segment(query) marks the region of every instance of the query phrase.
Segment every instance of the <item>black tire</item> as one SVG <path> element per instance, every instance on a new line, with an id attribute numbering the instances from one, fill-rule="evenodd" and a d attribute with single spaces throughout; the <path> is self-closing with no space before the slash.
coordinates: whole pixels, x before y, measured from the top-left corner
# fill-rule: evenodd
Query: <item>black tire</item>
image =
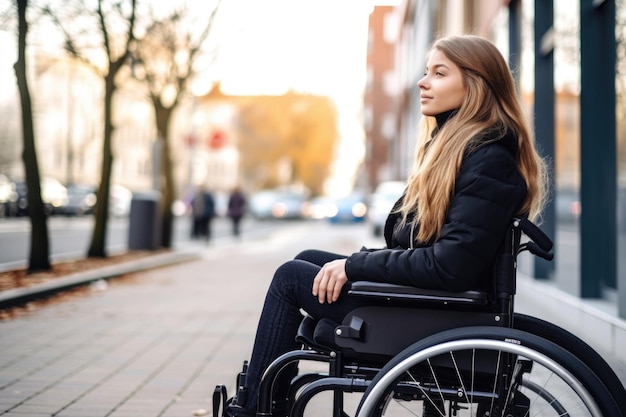
<path id="1" fill-rule="evenodd" d="M 622 383 L 609 364 L 590 346 L 585 342 L 573 334 L 562 328 L 554 324 L 535 317 L 519 313 L 515 313 L 514 318 L 513 327 L 526 332 L 531 333 L 548 340 L 562 347 L 571 353 L 587 365 L 601 380 L 605 386 L 612 395 L 620 410 L 622 417 L 626 417 L 626 391 Z"/>
<path id="2" fill-rule="evenodd" d="M 376 417 L 388 414 L 395 416 L 408 410 L 407 415 L 421 415 L 421 408 L 432 403 L 430 413 L 437 404 L 448 404 L 448 409 L 431 415 L 448 416 L 469 405 L 471 409 L 459 415 L 502 417 L 539 415 L 554 416 L 564 415 L 561 409 L 566 409 L 569 416 L 591 416 L 596 417 L 619 416 L 619 409 L 611 394 L 597 376 L 583 362 L 561 347 L 541 337 L 515 329 L 492 327 L 465 327 L 439 333 L 417 342 L 394 357 L 375 377 L 364 394 L 357 412 L 358 417 Z M 515 375 L 514 369 L 524 369 L 516 383 L 507 382 L 504 388 L 497 383 L 501 374 Z M 537 389 L 527 389 L 527 386 L 538 382 L 546 392 L 545 396 L 537 394 Z M 501 367 L 504 358 L 514 359 L 510 367 Z M 551 404 L 549 398 L 557 398 L 559 403 Z M 414 404 L 420 411 L 408 411 Z"/>

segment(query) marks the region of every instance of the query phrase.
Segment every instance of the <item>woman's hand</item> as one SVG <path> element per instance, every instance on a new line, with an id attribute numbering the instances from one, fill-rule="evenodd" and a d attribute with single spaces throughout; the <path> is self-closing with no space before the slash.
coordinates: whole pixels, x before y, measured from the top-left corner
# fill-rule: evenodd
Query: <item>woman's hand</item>
<path id="1" fill-rule="evenodd" d="M 339 259 L 327 263 L 323 266 L 316 276 L 313 283 L 312 294 L 318 297 L 320 304 L 336 302 L 343 287 L 348 280 L 345 270 L 346 259 Z"/>

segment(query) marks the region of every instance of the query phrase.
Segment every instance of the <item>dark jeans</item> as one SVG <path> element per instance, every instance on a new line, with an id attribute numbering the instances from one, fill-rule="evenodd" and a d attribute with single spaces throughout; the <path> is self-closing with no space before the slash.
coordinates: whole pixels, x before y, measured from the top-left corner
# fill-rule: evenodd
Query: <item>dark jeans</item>
<path id="1" fill-rule="evenodd" d="M 239 236 L 240 234 L 240 225 L 242 217 L 238 216 L 231 216 L 232 228 L 232 234 L 235 236 Z"/>
<path id="2" fill-rule="evenodd" d="M 212 217 L 194 217 L 192 227 L 192 237 L 197 239 L 202 238 L 208 241 L 211 239 L 212 231 Z"/>
<path id="3" fill-rule="evenodd" d="M 272 361 L 282 354 L 300 348 L 295 339 L 298 327 L 303 318 L 300 308 L 316 319 L 329 318 L 339 322 L 352 310 L 358 306 L 358 301 L 347 296 L 349 283 L 342 289 L 342 293 L 337 301 L 331 304 L 320 304 L 317 298 L 312 295 L 313 281 L 321 266 L 328 262 L 345 256 L 317 250 L 306 250 L 297 255 L 295 259 L 285 263 L 277 269 L 266 295 L 264 306 L 260 318 L 247 374 L 247 401 L 246 408 L 256 409 L 260 379 L 264 371 Z M 286 387 L 276 387 L 275 392 L 285 392 Z"/>

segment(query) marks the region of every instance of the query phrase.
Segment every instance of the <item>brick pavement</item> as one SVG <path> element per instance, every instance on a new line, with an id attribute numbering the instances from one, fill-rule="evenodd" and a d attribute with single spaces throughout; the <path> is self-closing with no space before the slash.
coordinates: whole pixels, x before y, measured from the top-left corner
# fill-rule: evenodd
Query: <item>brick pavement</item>
<path id="1" fill-rule="evenodd" d="M 265 289 L 276 267 L 303 248 L 316 247 L 346 253 L 356 250 L 369 239 L 366 229 L 349 226 L 332 227 L 325 223 L 315 227 L 298 224 L 264 239 L 239 242 L 227 240 L 209 248 L 197 247 L 199 259 L 134 274 L 130 278 L 110 281 L 106 288 L 96 284 L 89 295 L 49 306 L 22 317 L 0 323 L 0 417 L 46 416 L 75 417 L 179 417 L 201 415 L 203 410 L 210 410 L 213 387 L 219 383 L 228 383 L 232 392 L 235 375 L 242 361 L 249 355 Z M 324 415 L 316 411 L 324 406 L 324 396 L 315 400 L 307 416 Z"/>
<path id="2" fill-rule="evenodd" d="M 104 291 L 102 283 L 95 285 L 90 295 L 45 307 L 28 315 L 0 323 L 0 415 L 5 417 L 28 416 L 88 417 L 191 416 L 209 408 L 213 387 L 219 383 L 234 384 L 234 377 L 243 359 L 248 358 L 266 287 L 277 265 L 315 242 L 302 239 L 304 230 L 296 226 L 269 239 L 239 243 L 227 241 L 209 248 L 199 247 L 200 259 L 135 274 L 129 279 L 109 281 Z M 348 252 L 359 249 L 360 244 L 342 236 L 335 228 L 335 237 L 318 242 L 327 249 Z"/>

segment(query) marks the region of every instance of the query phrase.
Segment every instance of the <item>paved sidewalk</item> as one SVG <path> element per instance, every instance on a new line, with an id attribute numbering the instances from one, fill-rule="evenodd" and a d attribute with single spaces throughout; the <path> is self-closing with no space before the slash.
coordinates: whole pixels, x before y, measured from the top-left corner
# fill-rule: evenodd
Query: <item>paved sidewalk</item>
<path id="1" fill-rule="evenodd" d="M 296 226 L 290 230 L 278 232 L 270 238 L 243 242 L 225 241 L 219 246 L 199 248 L 199 259 L 134 274 L 129 278 L 109 281 L 108 286 L 94 285 L 90 295 L 51 305 L 26 316 L 0 323 L 0 415 L 5 417 L 24 416 L 94 417 L 181 416 L 205 415 L 202 410 L 210 410 L 213 387 L 220 382 L 234 385 L 234 377 L 243 359 L 248 359 L 265 291 L 275 269 L 302 249 L 315 246 L 348 253 L 359 249 L 362 243 L 353 238 L 344 238 L 340 228 L 335 228 L 310 236 L 311 227 Z"/>
<path id="2" fill-rule="evenodd" d="M 349 254 L 372 242 L 367 229 L 356 225 L 335 226 L 320 224 L 295 224 L 293 228 L 277 232 L 264 239 L 256 238 L 239 242 L 228 239 L 208 248 L 202 246 L 180 252 L 192 256 L 185 262 L 136 273 L 126 278 L 93 285 L 91 294 L 48 306 L 25 316 L 0 323 L 0 417 L 46 416 L 73 417 L 180 417 L 210 414 L 212 390 L 217 383 L 227 383 L 232 394 L 235 375 L 243 360 L 248 358 L 265 292 L 274 270 L 282 263 L 303 249 L 313 247 Z M 609 353 L 610 362 L 616 363 L 621 379 L 626 382 L 626 370 L 622 361 Z M 316 411 L 325 404 L 322 396 L 306 416 L 325 415 Z M 531 306 L 520 299 L 519 306 Z M 533 289 L 525 291 L 533 297 Z"/>

